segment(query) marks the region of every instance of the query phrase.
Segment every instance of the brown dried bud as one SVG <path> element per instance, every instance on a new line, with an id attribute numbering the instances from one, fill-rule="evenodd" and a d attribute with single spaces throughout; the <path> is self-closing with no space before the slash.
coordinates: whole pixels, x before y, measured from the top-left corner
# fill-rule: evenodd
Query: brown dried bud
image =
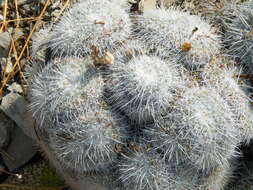
<path id="1" fill-rule="evenodd" d="M 247 33 L 247 37 L 252 37 L 253 35 L 253 29 L 252 29 Z"/>
<path id="2" fill-rule="evenodd" d="M 132 49 L 127 49 L 126 51 L 126 55 L 129 57 L 133 57 L 134 53 L 134 50 Z"/>
<path id="3" fill-rule="evenodd" d="M 93 46 L 91 48 L 92 50 L 91 57 L 94 63 L 94 65 L 104 65 L 113 64 L 115 59 L 113 55 L 113 54 L 108 51 L 106 52 L 104 56 L 99 56 L 99 51 L 97 47 Z"/>
<path id="4" fill-rule="evenodd" d="M 98 24 L 103 24 L 104 26 L 105 22 L 106 21 L 100 20 L 95 20 L 95 22 L 93 23 Z"/>
<path id="5" fill-rule="evenodd" d="M 187 42 L 184 42 L 181 48 L 183 52 L 187 52 L 191 50 L 192 47 L 191 43 Z"/>
<path id="6" fill-rule="evenodd" d="M 115 59 L 112 53 L 108 52 L 107 51 L 104 57 L 104 64 L 113 64 Z"/>

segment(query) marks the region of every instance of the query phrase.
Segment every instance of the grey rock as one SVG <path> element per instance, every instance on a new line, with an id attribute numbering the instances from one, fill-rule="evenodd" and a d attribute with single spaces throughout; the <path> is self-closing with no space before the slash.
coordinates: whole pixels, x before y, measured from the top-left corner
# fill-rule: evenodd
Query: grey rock
<path id="1" fill-rule="evenodd" d="M 1 155 L 0 158 L 0 184 L 2 180 L 2 178 L 1 180 L 2 175 L 6 174 L 1 170 L 5 170 L 5 167 L 3 162 L 1 158 Z"/>
<path id="2" fill-rule="evenodd" d="M 0 68 L 1 66 L 0 70 L 4 71 L 6 74 L 10 74 L 8 73 L 12 72 L 13 68 L 13 63 L 12 65 L 11 57 L 2 57 L 2 59 L 0 55 Z M 1 46 L 0 48 L 1 50 Z"/>
<path id="3" fill-rule="evenodd" d="M 10 137 L 8 130 L 4 127 L 3 128 L 0 124 L 0 148 L 3 148 L 7 146 L 9 141 Z"/>
<path id="4" fill-rule="evenodd" d="M 12 93 L 22 93 L 23 91 L 21 85 L 15 82 L 11 84 L 8 88 L 8 90 Z"/>
<path id="5" fill-rule="evenodd" d="M 0 110 L 0 149 L 2 149 L 8 146 L 8 145 L 10 141 L 10 137 L 11 131 L 14 127 L 14 123 L 2 112 Z"/>
<path id="6" fill-rule="evenodd" d="M 0 33 L 0 57 L 6 57 L 8 54 L 9 49 L 11 41 L 11 37 L 9 33 L 7 32 L 4 32 Z"/>
<path id="7" fill-rule="evenodd" d="M 26 135 L 32 138 L 34 138 L 36 134 L 34 130 L 32 130 L 34 125 L 33 120 L 31 119 L 29 114 L 27 110 L 28 104 L 24 97 L 19 94 L 23 91 L 19 84 L 15 83 L 14 83 L 7 89 L 11 91 L 8 95 L 4 96 L 2 100 L 2 104 L 0 105 L 0 109 L 14 121 L 15 121 L 17 125 L 21 128 Z"/>
<path id="8" fill-rule="evenodd" d="M 14 170 L 20 167 L 29 161 L 37 152 L 35 145 L 35 141 L 29 137 L 33 135 L 31 131 L 26 129 L 30 128 L 31 130 L 33 125 L 32 120 L 30 120 L 26 111 L 27 103 L 23 96 L 19 94 L 21 90 L 20 86 L 15 83 L 7 89 L 11 92 L 2 98 L 2 102 L 0 106 L 0 109 L 16 123 L 9 132 L 8 139 L 9 137 L 9 145 L 4 148 L 5 154 L 2 155 L 4 163 L 10 171 Z M 9 123 L 4 122 L 6 128 Z"/>
<path id="9" fill-rule="evenodd" d="M 5 150 L 5 154 L 2 155 L 4 163 L 8 168 L 11 172 L 12 171 L 20 167 L 28 162 L 36 153 L 37 152 L 34 145 L 35 145 L 33 140 L 24 134 L 20 128 L 19 127 L 15 127 L 14 130 L 11 131 L 11 141 L 9 145 Z"/>

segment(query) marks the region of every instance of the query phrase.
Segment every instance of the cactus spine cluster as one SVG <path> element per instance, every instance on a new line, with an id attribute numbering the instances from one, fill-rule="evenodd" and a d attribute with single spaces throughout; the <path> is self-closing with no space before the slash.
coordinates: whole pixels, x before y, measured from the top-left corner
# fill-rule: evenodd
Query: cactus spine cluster
<path id="1" fill-rule="evenodd" d="M 185 189 L 222 190 L 233 173 L 232 161 L 240 155 L 239 146 L 250 141 L 252 136 L 253 122 L 249 100 L 240 87 L 238 81 L 234 78 L 237 74 L 227 57 L 223 56 L 221 38 L 206 21 L 199 17 L 175 8 L 150 10 L 141 15 L 134 15 L 130 18 L 124 1 L 117 2 L 108 0 L 83 0 L 78 2 L 63 15 L 60 22 L 48 29 L 50 35 L 44 40 L 35 40 L 34 53 L 36 59 L 38 47 L 44 47 L 47 53 L 45 61 L 39 65 L 35 63 L 35 69 L 30 70 L 31 81 L 28 93 L 31 103 L 29 107 L 38 128 L 38 142 L 49 158 L 73 189 L 80 190 L 85 188 L 84 179 L 102 185 L 104 189 L 124 190 L 180 190 Z"/>

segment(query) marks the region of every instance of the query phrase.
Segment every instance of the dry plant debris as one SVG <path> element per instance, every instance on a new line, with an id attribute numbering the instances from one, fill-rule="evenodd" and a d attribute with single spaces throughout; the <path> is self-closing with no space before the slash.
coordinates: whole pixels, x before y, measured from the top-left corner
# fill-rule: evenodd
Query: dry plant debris
<path id="1" fill-rule="evenodd" d="M 0 45 L 1 51 L 3 55 L 0 55 L 0 95 L 0 99 L 3 97 L 5 89 L 9 84 L 15 80 L 24 85 L 25 83 L 25 78 L 23 72 L 23 70 L 26 64 L 29 63 L 30 57 L 30 47 L 32 40 L 33 35 L 38 29 L 47 24 L 56 22 L 65 9 L 71 5 L 71 0 L 6 0 L 2 0 L 0 6 Z"/>

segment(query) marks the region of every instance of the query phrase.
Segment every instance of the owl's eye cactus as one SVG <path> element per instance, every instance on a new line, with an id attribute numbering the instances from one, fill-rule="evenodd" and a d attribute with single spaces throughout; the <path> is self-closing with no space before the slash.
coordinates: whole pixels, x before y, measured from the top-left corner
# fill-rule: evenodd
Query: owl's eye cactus
<path id="1" fill-rule="evenodd" d="M 162 113 L 166 111 L 174 99 L 177 89 L 184 88 L 184 83 L 180 77 L 180 73 L 176 65 L 173 61 L 163 60 L 156 56 L 149 56 L 144 54 L 142 55 L 133 56 L 128 62 L 121 62 L 122 58 L 118 62 L 108 68 L 108 78 L 107 82 L 108 90 L 111 95 L 108 99 L 110 103 L 114 108 L 118 109 L 127 115 L 133 122 L 139 123 L 146 123 L 152 121 L 157 120 Z"/>
<path id="2" fill-rule="evenodd" d="M 69 57 L 69 58 L 56 59 L 51 61 L 34 79 L 29 91 L 31 100 L 30 108 L 34 117 L 42 128 L 44 120 L 49 120 L 56 123 L 63 122 L 79 112 L 79 110 L 88 110 L 96 106 L 102 102 L 103 90 L 104 82 L 101 75 L 97 71 L 90 59 L 83 60 L 78 58 L 73 58 Z"/>
<path id="3" fill-rule="evenodd" d="M 233 57 L 243 64 L 251 71 L 253 70 L 253 44 L 253 10 L 252 12 L 253 6 L 253 2 L 252 0 L 248 2 L 241 5 L 237 7 L 239 11 L 237 15 L 233 15 L 232 14 L 233 18 L 228 18 L 226 21 L 226 30 L 225 34 L 224 39 L 225 42 L 228 47 L 228 54 Z"/>
<path id="4" fill-rule="evenodd" d="M 131 24 L 129 16 L 125 10 L 115 3 L 104 0 L 94 0 L 92 1 L 88 0 L 83 2 L 78 3 L 67 12 L 65 13 L 60 22 L 53 27 L 52 32 L 52 36 L 49 45 L 53 55 L 62 57 L 63 56 L 83 56 L 87 55 L 91 53 L 93 47 L 98 48 L 100 55 L 104 54 L 108 51 L 110 52 L 115 50 L 119 45 L 129 37 L 131 28 Z"/>
<path id="5" fill-rule="evenodd" d="M 181 12 L 175 8 L 148 10 L 141 15 L 129 15 L 124 0 L 75 0 L 78 2 L 63 15 L 60 22 L 41 32 L 41 38 L 34 41 L 35 62 L 38 57 L 37 51 L 43 46 L 42 52 L 46 53 L 41 62 L 37 62 L 31 71 L 28 95 L 31 101 L 30 109 L 38 127 L 38 142 L 49 158 L 73 189 L 82 190 L 86 188 L 86 181 L 99 184 L 92 186 L 99 189 L 129 190 L 180 190 L 184 189 L 219 190 L 223 189 L 232 172 L 231 160 L 239 155 L 238 148 L 244 141 L 248 143 L 253 135 L 253 119 L 247 97 L 241 89 L 233 70 L 229 70 L 219 54 L 221 48 L 219 36 L 213 30 L 211 26 L 200 17 Z M 228 22 L 227 28 L 247 17 L 237 18 Z M 246 11 L 251 6 L 251 2 L 243 6 Z M 250 21 L 246 19 L 244 25 L 250 25 Z M 98 174 L 99 178 L 92 178 Z M 251 15 L 246 12 L 241 14 Z"/>
<path id="6" fill-rule="evenodd" d="M 141 40 L 147 44 L 147 46 L 159 52 L 160 55 L 166 57 L 177 54 L 182 58 L 182 62 L 189 68 L 195 68 L 206 64 L 210 61 L 211 57 L 219 53 L 220 45 L 219 36 L 215 34 L 211 26 L 199 17 L 191 14 L 171 8 L 167 10 L 159 9 L 161 10 L 151 10 L 144 12 L 144 14 L 138 17 L 135 31 L 137 37 Z"/>

